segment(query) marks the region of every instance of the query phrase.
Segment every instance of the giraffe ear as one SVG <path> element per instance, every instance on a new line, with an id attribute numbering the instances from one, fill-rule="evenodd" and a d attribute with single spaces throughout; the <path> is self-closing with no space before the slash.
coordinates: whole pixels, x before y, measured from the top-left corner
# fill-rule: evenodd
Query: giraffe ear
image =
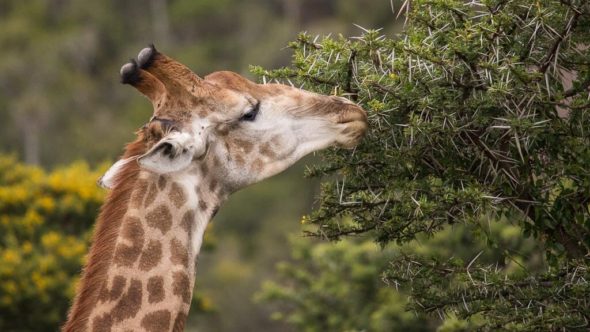
<path id="1" fill-rule="evenodd" d="M 186 133 L 174 132 L 169 134 L 157 143 L 146 153 L 138 158 L 139 165 L 143 168 L 158 174 L 163 174 L 180 171 L 189 167 L 193 159 L 201 156 L 205 152 L 204 144 L 200 144 L 199 140 L 195 140 L 193 136 Z"/>
<path id="2" fill-rule="evenodd" d="M 115 180 L 119 173 L 126 164 L 136 158 L 124 158 L 126 159 L 121 159 L 112 165 L 102 177 L 100 177 L 97 183 L 100 187 L 107 189 L 112 189 L 115 183 Z"/>

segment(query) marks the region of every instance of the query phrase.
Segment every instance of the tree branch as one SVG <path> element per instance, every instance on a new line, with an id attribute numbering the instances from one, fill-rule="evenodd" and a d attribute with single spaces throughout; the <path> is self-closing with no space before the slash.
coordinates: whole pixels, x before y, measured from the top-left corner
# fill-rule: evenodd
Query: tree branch
<path id="1" fill-rule="evenodd" d="M 544 74 L 548 68 L 550 64 L 554 59 L 557 55 L 557 52 L 561 44 L 568 36 L 571 31 L 577 26 L 578 20 L 582 13 L 578 11 L 575 11 L 573 16 L 568 22 L 562 33 L 558 36 L 555 42 L 546 56 L 539 68 L 539 72 Z"/>

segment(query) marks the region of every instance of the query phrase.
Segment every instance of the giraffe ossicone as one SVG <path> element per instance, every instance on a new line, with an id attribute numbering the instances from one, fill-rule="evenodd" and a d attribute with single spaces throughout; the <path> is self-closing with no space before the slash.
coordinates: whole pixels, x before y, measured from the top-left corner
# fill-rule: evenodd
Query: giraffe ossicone
<path id="1" fill-rule="evenodd" d="M 111 189 L 96 223 L 93 242 L 76 296 L 62 331 L 182 331 L 189 310 L 195 278 L 196 260 L 207 224 L 220 206 L 231 193 L 283 171 L 305 155 L 335 145 L 352 148 L 361 140 L 367 128 L 367 115 L 360 107 L 344 98 L 322 95 L 279 84 L 256 84 L 235 73 L 222 71 L 201 78 L 186 67 L 150 46 L 140 51 L 137 59 L 121 67 L 121 81 L 134 87 L 150 100 L 154 109 L 153 116 L 137 133 L 137 140 L 127 145 L 123 157 L 111 167 L 99 181 L 100 185 Z"/>

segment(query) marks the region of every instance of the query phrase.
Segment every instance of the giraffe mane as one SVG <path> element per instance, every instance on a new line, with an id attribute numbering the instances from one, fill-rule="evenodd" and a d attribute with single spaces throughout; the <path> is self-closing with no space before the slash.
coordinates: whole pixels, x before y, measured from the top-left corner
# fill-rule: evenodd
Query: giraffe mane
<path id="1" fill-rule="evenodd" d="M 68 319 L 61 331 L 67 332 L 82 331 L 86 329 L 91 311 L 97 300 L 101 288 L 106 278 L 108 269 L 114 254 L 116 241 L 123 218 L 128 208 L 129 200 L 140 171 L 139 165 L 135 162 L 127 162 L 116 176 L 113 189 L 109 193 L 97 219 L 93 236 L 93 242 L 88 257 L 88 262 L 83 271 Z M 147 151 L 145 136 L 143 132 L 139 130 L 137 139 L 126 146 L 123 158 L 128 158 L 141 155 Z"/>

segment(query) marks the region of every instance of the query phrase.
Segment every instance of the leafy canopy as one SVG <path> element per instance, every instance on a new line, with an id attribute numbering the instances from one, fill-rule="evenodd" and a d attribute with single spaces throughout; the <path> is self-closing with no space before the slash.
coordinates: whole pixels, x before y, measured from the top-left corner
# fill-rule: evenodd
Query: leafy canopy
<path id="1" fill-rule="evenodd" d="M 314 226 L 309 233 L 330 240 L 353 234 L 365 234 L 384 246 L 390 243 L 404 244 L 422 236 L 428 237 L 453 224 L 473 224 L 473 237 L 487 241 L 489 248 L 503 249 L 488 234 L 486 221 L 505 219 L 520 228 L 522 236 L 534 239 L 543 249 L 543 265 L 535 268 L 526 265 L 529 258 L 506 250 L 503 257 L 525 262 L 518 273 L 478 261 L 478 255 L 468 262 L 436 259 L 429 255 L 412 254 L 394 259 L 385 274 L 387 280 L 404 284 L 411 288 L 410 309 L 423 312 L 455 313 L 463 319 L 483 315 L 485 328 L 539 329 L 588 326 L 590 230 L 590 106 L 588 88 L 590 84 L 590 54 L 587 43 L 590 38 L 590 4 L 583 0 L 515 1 L 498 0 L 466 1 L 444 0 L 415 0 L 404 3 L 407 19 L 405 31 L 397 38 L 390 38 L 375 30 L 366 30 L 360 37 L 315 39 L 303 33 L 292 45 L 294 52 L 293 66 L 271 71 L 253 68 L 263 79 L 289 81 L 318 92 L 345 95 L 364 106 L 369 114 L 370 130 L 363 143 L 352 152 L 334 149 L 323 153 L 326 163 L 307 172 L 312 176 L 338 174 L 337 181 L 324 181 L 319 199 L 319 208 L 303 221 Z"/>

